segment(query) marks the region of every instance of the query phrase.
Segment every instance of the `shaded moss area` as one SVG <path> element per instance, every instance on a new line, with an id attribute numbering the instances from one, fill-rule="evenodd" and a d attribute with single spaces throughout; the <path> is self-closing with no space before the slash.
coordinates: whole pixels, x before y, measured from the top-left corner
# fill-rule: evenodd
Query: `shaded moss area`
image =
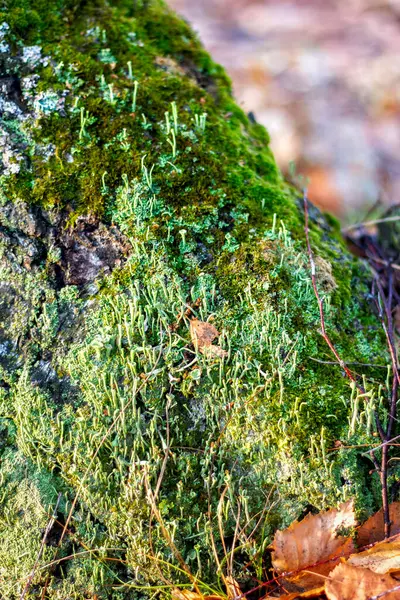
<path id="1" fill-rule="evenodd" d="M 223 551 L 234 552 L 233 575 L 249 588 L 263 576 L 267 547 L 275 529 L 288 524 L 308 506 L 322 509 L 354 496 L 360 513 L 366 515 L 377 505 L 376 481 L 369 475 L 370 463 L 355 446 L 373 442 L 373 412 L 385 413 L 387 351 L 369 302 L 369 273 L 344 250 L 336 222 L 311 209 L 311 239 L 316 256 L 318 286 L 325 299 L 326 326 L 343 360 L 369 364 L 355 367 L 364 378 L 368 394 L 360 398 L 333 361 L 319 333 L 320 322 L 305 251 L 301 202 L 296 191 L 283 181 L 268 147 L 268 134 L 235 106 L 225 72 L 207 56 L 192 31 L 161 2 L 57 1 L 49 11 L 47 3 L 11 0 L 0 3 L 0 83 L 2 158 L 0 181 L 0 472 L 3 502 L 0 512 L 0 592 L 3 598 L 19 598 L 39 553 L 44 530 L 61 491 L 56 524 L 44 548 L 26 597 L 58 599 L 168 597 L 170 585 L 189 585 L 176 556 L 176 549 L 204 588 L 218 590 L 228 560 Z M 192 344 L 189 328 L 191 317 L 212 321 L 221 333 L 218 342 L 227 356 L 203 356 Z M 62 528 L 78 495 L 66 534 L 60 543 Z"/>

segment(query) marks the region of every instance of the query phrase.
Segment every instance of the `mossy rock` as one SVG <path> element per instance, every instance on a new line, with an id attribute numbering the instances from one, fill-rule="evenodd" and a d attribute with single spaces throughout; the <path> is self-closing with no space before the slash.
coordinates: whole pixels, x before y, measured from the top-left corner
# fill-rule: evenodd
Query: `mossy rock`
<path id="1" fill-rule="evenodd" d="M 45 529 L 61 492 L 57 515 L 25 598 L 52 598 L 138 598 L 169 595 L 169 585 L 191 585 L 175 551 L 208 590 L 222 587 L 216 554 L 223 572 L 226 564 L 221 530 L 228 553 L 235 538 L 234 575 L 250 588 L 266 566 L 265 549 L 277 527 L 285 526 L 309 507 L 320 510 L 355 496 L 360 514 L 368 514 L 380 500 L 370 463 L 355 446 L 372 443 L 372 410 L 381 410 L 382 369 L 358 365 L 370 395 L 359 398 L 321 338 L 318 307 L 312 289 L 304 235 L 304 216 L 298 192 L 283 181 L 269 149 L 267 132 L 239 109 L 232 99 L 229 79 L 203 49 L 188 25 L 159 1 L 107 0 L 3 0 L 0 4 L 0 95 L 2 158 L 0 182 L 1 305 L 0 340 L 0 469 L 2 504 L 0 508 L 0 597 L 19 598 L 38 556 Z M 370 308 L 368 271 L 344 249 L 337 223 L 310 207 L 311 240 L 316 258 L 318 287 L 325 300 L 326 327 L 343 360 L 385 365 L 388 359 L 379 325 Z M 189 325 L 192 317 L 212 322 L 221 334 L 214 344 L 226 352 L 202 353 L 192 342 Z M 60 543 L 62 527 L 77 496 L 67 532 Z M 155 494 L 156 515 L 148 503 Z"/>

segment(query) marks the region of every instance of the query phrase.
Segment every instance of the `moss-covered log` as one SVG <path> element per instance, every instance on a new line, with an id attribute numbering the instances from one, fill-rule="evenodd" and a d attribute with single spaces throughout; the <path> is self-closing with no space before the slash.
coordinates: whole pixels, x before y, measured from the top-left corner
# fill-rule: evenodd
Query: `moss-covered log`
<path id="1" fill-rule="evenodd" d="M 286 525 L 310 505 L 321 510 L 354 495 L 359 511 L 367 514 L 377 504 L 376 480 L 368 474 L 372 464 L 357 450 L 343 447 L 371 443 L 373 408 L 380 409 L 378 382 L 383 370 L 359 366 L 370 394 L 359 398 L 321 338 L 318 308 L 312 288 L 304 235 L 304 216 L 298 192 L 283 181 L 268 147 L 268 133 L 240 110 L 232 99 L 229 79 L 204 51 L 192 30 L 159 0 L 1 0 L 0 5 L 0 133 L 2 157 L 0 183 L 0 457 L 0 597 L 19 598 L 36 561 L 47 524 L 60 492 L 57 521 L 49 534 L 26 598 L 50 598 L 139 598 L 168 593 L 168 582 L 190 584 L 171 545 L 171 540 L 192 573 L 215 589 L 219 584 L 216 553 L 225 568 L 222 534 L 227 551 L 236 539 L 234 574 L 245 583 L 262 576 L 264 550 L 276 527 Z M 387 358 L 379 325 L 369 306 L 369 272 L 344 249 L 336 222 L 311 208 L 311 240 L 316 257 L 317 283 L 325 300 L 326 326 L 343 360 L 386 364 Z M 215 343 L 224 351 L 201 353 L 190 336 L 190 318 L 212 322 L 221 334 Z M 78 494 L 68 529 L 59 546 L 62 527 Z M 158 507 L 152 519 L 149 493 Z"/>

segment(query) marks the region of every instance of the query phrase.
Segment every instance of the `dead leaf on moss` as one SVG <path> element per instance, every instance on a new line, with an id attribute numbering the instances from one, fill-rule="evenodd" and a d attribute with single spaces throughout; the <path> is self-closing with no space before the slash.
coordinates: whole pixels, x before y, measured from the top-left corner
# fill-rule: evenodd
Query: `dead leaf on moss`
<path id="1" fill-rule="evenodd" d="M 190 321 L 190 333 L 192 342 L 196 349 L 198 349 L 203 354 L 207 356 L 216 356 L 221 358 L 227 356 L 228 353 L 219 346 L 211 344 L 220 334 L 213 324 L 207 322 L 203 322 L 196 318 L 195 318 Z"/>
<path id="2" fill-rule="evenodd" d="M 328 575 L 339 561 L 339 557 L 349 554 L 355 550 L 351 539 L 337 535 L 338 530 L 356 526 L 353 501 L 342 504 L 338 509 L 330 510 L 316 515 L 308 514 L 302 521 L 293 523 L 285 531 L 277 531 L 275 535 L 273 545 L 272 563 L 277 572 L 296 572 L 291 575 L 285 576 L 287 580 L 305 590 L 311 589 L 320 585 L 323 577 Z"/>
<path id="3" fill-rule="evenodd" d="M 206 356 L 215 356 L 220 358 L 225 357 L 226 357 L 228 353 L 218 345 L 209 345 L 211 346 L 206 346 L 199 350 Z"/>
<path id="4" fill-rule="evenodd" d="M 384 524 L 383 509 L 381 509 L 371 517 L 358 529 L 357 536 L 357 544 L 359 548 L 382 540 L 384 539 Z M 400 502 L 395 502 L 389 505 L 389 510 L 391 522 L 391 536 L 400 533 Z"/>
<path id="5" fill-rule="evenodd" d="M 384 575 L 375 573 L 368 569 L 360 568 L 345 563 L 337 566 L 331 573 L 329 579 L 325 584 L 325 590 L 328 600 L 370 600 L 380 594 L 385 593 L 384 600 L 399 600 L 400 594 L 400 583 L 389 575 Z"/>
<path id="6" fill-rule="evenodd" d="M 372 548 L 360 553 L 351 555 L 348 560 L 347 563 L 357 567 L 368 568 L 376 573 L 383 574 L 399 571 L 400 569 L 400 534 L 397 537 L 388 541 L 383 541 L 374 545 Z"/>

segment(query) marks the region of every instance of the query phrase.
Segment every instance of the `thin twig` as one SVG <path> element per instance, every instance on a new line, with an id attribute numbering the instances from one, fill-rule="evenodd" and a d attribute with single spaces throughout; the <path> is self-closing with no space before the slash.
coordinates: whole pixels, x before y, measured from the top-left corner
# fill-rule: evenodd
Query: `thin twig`
<path id="1" fill-rule="evenodd" d="M 396 416 L 400 375 L 398 367 L 398 360 L 395 342 L 395 329 L 393 317 L 393 308 L 398 299 L 398 294 L 394 287 L 393 266 L 390 261 L 383 261 L 382 252 L 378 245 L 372 240 L 367 240 L 366 256 L 375 273 L 373 288 L 378 290 L 376 301 L 378 312 L 386 338 L 391 359 L 393 378 L 386 430 L 384 429 L 376 411 L 374 411 L 376 426 L 381 439 L 382 445 L 369 451 L 376 470 L 380 476 L 385 538 L 390 537 L 390 528 L 391 524 L 389 507 L 388 486 L 388 467 L 390 440 L 394 426 L 397 420 Z M 351 382 L 356 385 L 358 390 L 365 394 L 363 389 L 357 382 L 351 371 L 340 358 L 325 329 L 323 302 L 319 294 L 316 283 L 316 269 L 310 242 L 308 219 L 309 221 L 307 191 L 304 190 L 305 231 L 308 251 L 311 268 L 311 275 L 314 292 L 319 306 L 322 335 L 337 360 Z M 400 220 L 400 217 L 389 217 L 347 228 L 347 231 L 360 227 L 386 222 Z M 382 273 L 377 273 L 373 263 L 382 264 L 387 292 L 383 289 L 382 278 Z M 382 449 L 380 465 L 375 455 L 378 448 Z"/>
<path id="2" fill-rule="evenodd" d="M 398 435 L 388 440 L 386 440 L 380 445 L 364 453 L 365 454 L 373 453 L 374 452 L 382 448 L 386 445 L 393 445 L 393 446 L 397 445 L 392 443 L 399 439 L 400 439 L 400 435 Z"/>
<path id="3" fill-rule="evenodd" d="M 380 258 L 374 256 L 373 261 L 386 267 L 390 267 L 395 270 L 400 270 L 400 265 L 393 263 L 389 261 L 386 261 Z"/>
<path id="4" fill-rule="evenodd" d="M 389 442 L 396 418 L 398 394 L 398 390 L 400 379 L 396 347 L 394 340 L 393 305 L 393 275 L 390 265 L 387 271 L 387 283 L 388 291 L 386 295 L 378 275 L 375 278 L 375 283 L 378 290 L 377 306 L 382 325 L 387 341 L 392 363 L 392 370 L 393 376 L 388 421 L 385 432 L 380 424 L 379 419 L 376 419 L 381 438 L 384 443 L 382 447 L 381 466 L 379 474 L 381 482 L 385 538 L 390 537 L 390 529 L 391 525 L 388 492 L 388 459 L 390 444 L 386 442 Z"/>
<path id="5" fill-rule="evenodd" d="M 387 365 L 382 365 L 370 363 L 365 363 L 354 361 L 350 361 L 352 362 L 346 362 L 347 365 L 364 366 L 364 367 L 379 368 L 387 370 Z M 337 365 L 340 364 L 336 361 L 325 361 L 314 357 L 310 357 L 310 360 L 317 362 L 321 364 L 332 365 Z"/>
<path id="6" fill-rule="evenodd" d="M 341 358 L 329 337 L 326 331 L 324 310 L 323 301 L 319 294 L 316 282 L 316 268 L 312 249 L 311 247 L 309 231 L 309 216 L 307 190 L 304 188 L 303 196 L 305 220 L 305 231 L 307 247 L 311 271 L 311 277 L 312 285 L 319 309 L 320 317 L 321 334 L 340 366 L 344 371 L 348 379 L 353 382 L 359 391 L 364 394 L 365 392 L 364 388 L 358 383 L 356 379 L 348 368 L 345 362 Z"/>

